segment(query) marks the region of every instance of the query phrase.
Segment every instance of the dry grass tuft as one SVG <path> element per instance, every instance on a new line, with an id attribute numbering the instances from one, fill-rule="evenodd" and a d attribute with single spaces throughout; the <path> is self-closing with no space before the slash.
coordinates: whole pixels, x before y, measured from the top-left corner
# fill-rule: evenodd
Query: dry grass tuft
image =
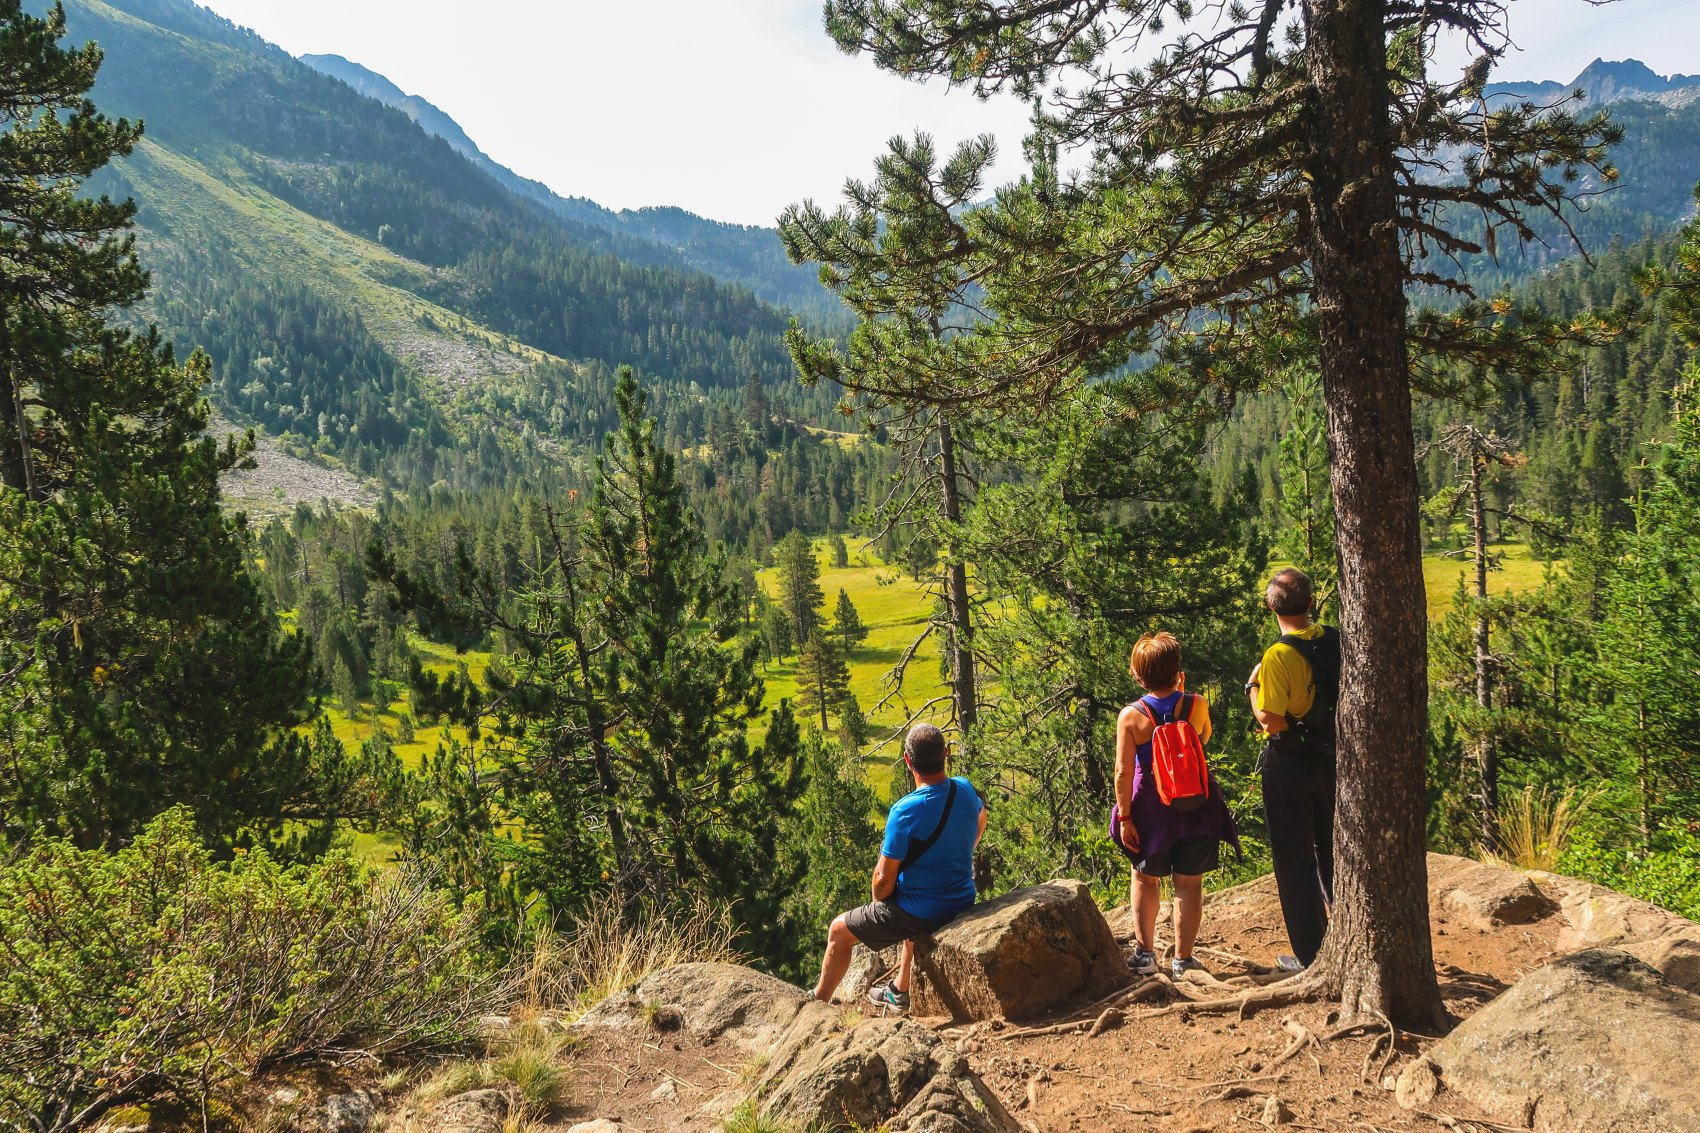
<path id="1" fill-rule="evenodd" d="M 532 1014 L 577 1015 L 613 993 L 628 988 L 651 972 L 686 962 L 739 962 L 742 957 L 736 946 L 737 933 L 726 911 L 713 909 L 704 904 L 647 911 L 634 920 L 626 917 L 614 901 L 604 901 L 595 906 L 569 933 L 541 935 L 519 980 L 521 1009 Z"/>
<path id="2" fill-rule="evenodd" d="M 1495 852 L 1482 847 L 1477 855 L 1486 863 L 1512 869 L 1552 871 L 1556 868 L 1584 815 L 1597 796 L 1591 793 L 1578 795 L 1572 787 L 1556 793 L 1545 788 L 1538 790 L 1530 786 L 1501 806 L 1499 846 Z"/>

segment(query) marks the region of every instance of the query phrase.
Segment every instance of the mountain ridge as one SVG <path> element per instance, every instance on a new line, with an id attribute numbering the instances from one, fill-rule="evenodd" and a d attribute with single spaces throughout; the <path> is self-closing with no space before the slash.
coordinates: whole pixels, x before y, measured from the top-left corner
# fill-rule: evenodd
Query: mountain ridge
<path id="1" fill-rule="evenodd" d="M 657 263 L 699 270 L 724 281 L 747 287 L 761 300 L 822 322 L 843 322 L 846 309 L 819 284 L 815 268 L 790 264 L 774 228 L 713 220 L 672 205 L 614 210 L 585 197 L 562 195 L 541 182 L 527 178 L 489 157 L 454 118 L 422 96 L 409 93 L 380 73 L 340 55 L 307 53 L 298 58 L 304 65 L 344 82 L 360 94 L 405 113 L 424 131 L 443 140 L 508 189 L 564 219 L 619 237 L 640 240 L 652 248 L 647 254 Z M 627 258 L 643 258 L 646 253 L 629 245 L 611 244 L 608 249 Z"/>
<path id="2" fill-rule="evenodd" d="M 1540 101 L 1554 100 L 1576 91 L 1582 92 L 1581 102 L 1595 105 L 1632 100 L 1655 102 L 1673 109 L 1686 107 L 1700 100 L 1700 75 L 1674 74 L 1660 75 L 1638 59 L 1610 61 L 1597 57 L 1567 84 L 1552 80 L 1489 83 L 1484 92 L 1489 99 Z"/>

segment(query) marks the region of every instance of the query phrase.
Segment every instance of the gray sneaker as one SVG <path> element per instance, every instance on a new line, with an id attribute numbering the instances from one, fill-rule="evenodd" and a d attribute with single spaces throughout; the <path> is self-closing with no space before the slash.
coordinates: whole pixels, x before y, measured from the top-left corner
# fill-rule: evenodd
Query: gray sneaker
<path id="1" fill-rule="evenodd" d="M 902 1013 L 909 1011 L 910 997 L 908 993 L 896 991 L 890 984 L 878 984 L 869 990 L 867 998 L 872 1004 L 886 1010 Z"/>
<path id="2" fill-rule="evenodd" d="M 1179 980 L 1183 978 L 1185 972 L 1192 970 L 1204 970 L 1204 966 L 1193 957 L 1180 958 L 1176 957 L 1171 960 L 1170 971 L 1172 979 Z"/>
<path id="3" fill-rule="evenodd" d="M 1282 954 L 1276 957 L 1276 968 L 1282 972 L 1293 973 L 1298 973 L 1306 970 L 1307 966 L 1292 955 Z"/>
<path id="4" fill-rule="evenodd" d="M 1156 974 L 1157 968 L 1157 959 L 1154 952 L 1136 947 L 1134 953 L 1128 960 L 1128 965 L 1135 974 L 1144 975 Z"/>

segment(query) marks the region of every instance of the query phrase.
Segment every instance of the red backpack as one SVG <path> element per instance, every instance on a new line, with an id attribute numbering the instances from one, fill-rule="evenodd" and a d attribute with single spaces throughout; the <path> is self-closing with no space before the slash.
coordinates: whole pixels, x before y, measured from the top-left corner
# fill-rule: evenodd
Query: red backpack
<path id="1" fill-rule="evenodd" d="M 1152 704 L 1143 699 L 1139 702 L 1156 727 L 1151 741 L 1151 766 L 1161 802 L 1174 810 L 1186 813 L 1201 808 L 1207 800 L 1210 788 L 1209 774 L 1202 740 L 1190 720 L 1197 698 L 1195 694 L 1182 693 L 1173 711 L 1160 721 Z"/>

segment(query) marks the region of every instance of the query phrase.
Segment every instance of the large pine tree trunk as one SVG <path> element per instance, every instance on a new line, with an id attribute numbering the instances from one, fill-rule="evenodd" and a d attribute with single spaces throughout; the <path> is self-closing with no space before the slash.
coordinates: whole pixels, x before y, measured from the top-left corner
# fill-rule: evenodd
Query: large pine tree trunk
<path id="1" fill-rule="evenodd" d="M 1399 1025 L 1428 1029 L 1445 1018 L 1433 965 L 1428 913 L 1425 844 L 1426 621 L 1403 289 L 1381 0 L 1306 0 L 1309 58 L 1316 89 L 1311 111 L 1312 264 L 1335 498 L 1344 676 L 1339 721 L 1335 902 L 1327 940 L 1315 972 L 1337 986 L 1348 1020 L 1382 1013 Z"/>

